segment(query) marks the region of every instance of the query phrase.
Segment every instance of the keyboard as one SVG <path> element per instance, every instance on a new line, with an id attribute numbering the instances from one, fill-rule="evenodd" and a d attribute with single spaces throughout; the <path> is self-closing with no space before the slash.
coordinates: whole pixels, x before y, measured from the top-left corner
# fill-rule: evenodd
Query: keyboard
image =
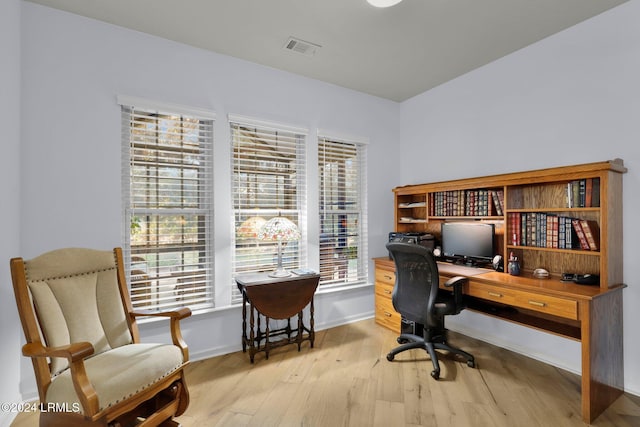
<path id="1" fill-rule="evenodd" d="M 473 276 L 493 271 L 489 269 L 469 266 L 453 264 L 449 263 L 438 262 L 438 268 L 439 272 L 443 272 L 457 275 L 468 276 Z"/>

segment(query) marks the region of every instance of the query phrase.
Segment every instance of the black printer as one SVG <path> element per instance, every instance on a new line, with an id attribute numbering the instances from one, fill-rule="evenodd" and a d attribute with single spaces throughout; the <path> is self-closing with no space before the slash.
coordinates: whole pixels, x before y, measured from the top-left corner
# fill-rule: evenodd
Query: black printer
<path id="1" fill-rule="evenodd" d="M 418 244 L 426 247 L 432 250 L 435 248 L 435 239 L 433 235 L 429 233 L 407 232 L 408 233 L 394 232 L 389 232 L 389 242 L 400 242 L 405 243 Z"/>

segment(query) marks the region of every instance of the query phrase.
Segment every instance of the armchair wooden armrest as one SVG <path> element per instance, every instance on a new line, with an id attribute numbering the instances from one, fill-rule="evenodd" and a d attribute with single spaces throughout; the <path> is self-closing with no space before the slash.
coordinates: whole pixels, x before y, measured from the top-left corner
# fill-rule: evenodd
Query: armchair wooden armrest
<path id="1" fill-rule="evenodd" d="M 34 342 L 26 344 L 22 347 L 22 355 L 29 357 L 62 357 L 67 359 L 71 362 L 84 359 L 94 353 L 94 347 L 88 342 L 83 342 L 73 343 L 65 346 L 53 347 L 46 347 L 39 343 Z"/>
<path id="2" fill-rule="evenodd" d="M 97 393 L 89 380 L 85 370 L 84 359 L 94 354 L 94 347 L 88 342 L 82 342 L 72 343 L 68 345 L 55 347 L 44 347 L 41 342 L 26 343 L 22 348 L 22 352 L 24 356 L 33 357 L 59 357 L 66 358 L 69 362 L 69 367 L 74 388 L 86 415 L 92 416 L 99 411 L 99 403 Z"/>
<path id="3" fill-rule="evenodd" d="M 172 311 L 162 312 L 141 310 L 143 311 L 133 311 L 129 313 L 133 317 L 167 317 L 181 319 L 191 316 L 192 312 L 188 307 L 183 307 Z"/>
<path id="4" fill-rule="evenodd" d="M 456 305 L 461 311 L 464 307 L 463 298 L 463 292 L 462 288 L 464 284 L 468 282 L 468 278 L 461 276 L 455 276 L 446 281 L 443 285 L 447 288 L 453 287 L 453 291 L 454 299 Z"/>
<path id="5" fill-rule="evenodd" d="M 183 307 L 175 310 L 166 312 L 144 311 L 130 311 L 129 315 L 134 319 L 138 317 L 166 317 L 170 319 L 170 330 L 173 344 L 181 348 L 183 359 L 186 363 L 189 359 L 188 347 L 182 336 L 179 321 L 192 315 L 192 311 L 187 307 Z"/>

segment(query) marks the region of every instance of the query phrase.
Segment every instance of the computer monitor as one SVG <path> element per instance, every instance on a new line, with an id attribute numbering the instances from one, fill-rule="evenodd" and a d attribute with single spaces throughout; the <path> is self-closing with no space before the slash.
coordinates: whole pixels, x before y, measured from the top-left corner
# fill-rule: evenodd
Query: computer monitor
<path id="1" fill-rule="evenodd" d="M 495 229 L 494 224 L 480 222 L 458 221 L 453 221 L 449 222 L 443 222 L 441 227 L 442 255 L 446 260 L 475 265 L 490 263 L 495 255 L 494 239 L 495 235 Z"/>

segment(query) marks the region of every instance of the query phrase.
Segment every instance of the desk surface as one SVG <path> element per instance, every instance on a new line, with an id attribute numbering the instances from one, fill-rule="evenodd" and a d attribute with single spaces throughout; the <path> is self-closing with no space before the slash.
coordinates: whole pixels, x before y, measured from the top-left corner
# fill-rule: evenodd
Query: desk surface
<path id="1" fill-rule="evenodd" d="M 621 284 L 602 291 L 599 286 L 580 285 L 570 282 L 564 282 L 556 277 L 545 278 L 545 279 L 533 277 L 533 275 L 526 272 L 518 276 L 513 276 L 507 273 L 499 272 L 489 269 L 471 267 L 442 262 L 438 262 L 439 273 L 443 276 L 452 276 L 459 275 L 471 278 L 475 281 L 490 284 L 496 284 L 507 287 L 555 296 L 568 297 L 581 300 L 589 300 L 593 298 L 625 286 Z M 383 257 L 381 258 L 376 258 L 376 262 L 387 265 L 391 269 L 395 268 L 393 261 Z"/>
<path id="2" fill-rule="evenodd" d="M 310 278 L 319 278 L 320 274 L 313 274 L 297 275 L 292 273 L 291 276 L 274 278 L 269 276 L 269 273 L 249 273 L 251 274 L 240 275 L 235 278 L 236 283 L 240 286 L 244 286 L 267 285 L 277 283 L 294 281 L 298 281 Z"/>

